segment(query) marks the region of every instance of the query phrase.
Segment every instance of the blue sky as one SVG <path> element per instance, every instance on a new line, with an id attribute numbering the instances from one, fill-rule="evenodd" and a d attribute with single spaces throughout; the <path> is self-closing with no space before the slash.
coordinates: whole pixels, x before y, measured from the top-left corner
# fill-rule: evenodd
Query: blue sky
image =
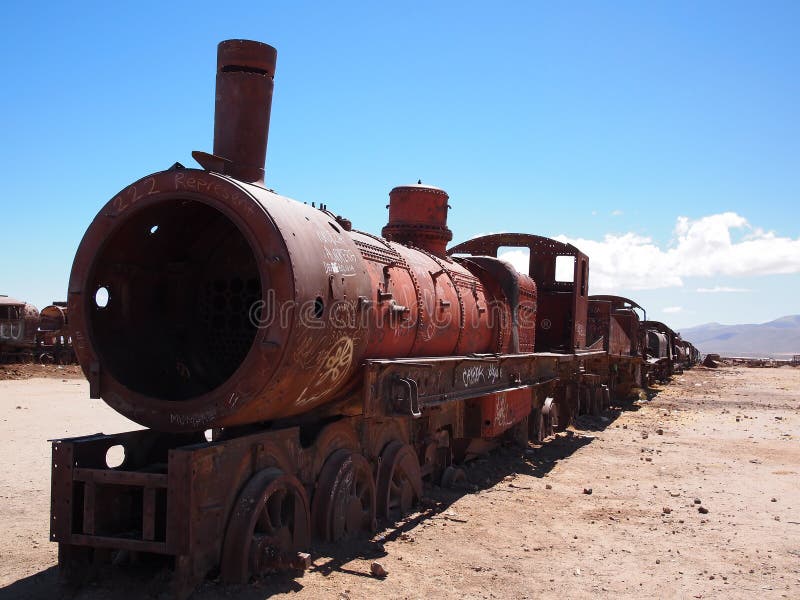
<path id="1" fill-rule="evenodd" d="M 3 232 L 0 236 L 0 292 L 42 305 L 65 297 L 70 264 L 83 232 L 100 207 L 127 183 L 179 161 L 192 166 L 191 150 L 212 150 L 216 43 L 235 37 L 263 40 L 279 50 L 266 171 L 269 186 L 297 200 L 322 202 L 352 219 L 357 228 L 377 233 L 385 222 L 388 192 L 393 186 L 421 179 L 449 191 L 454 241 L 489 232 L 524 231 L 574 241 L 591 256 L 590 291 L 628 295 L 647 307 L 649 315 L 680 327 L 707 322 L 760 322 L 800 312 L 800 62 L 800 2 L 631 2 L 520 3 L 418 2 L 369 4 L 284 2 L 194 3 L 38 3 L 33 8 L 17 3 L 4 8 L 6 27 L 0 42 L 4 74 L 0 98 Z"/>

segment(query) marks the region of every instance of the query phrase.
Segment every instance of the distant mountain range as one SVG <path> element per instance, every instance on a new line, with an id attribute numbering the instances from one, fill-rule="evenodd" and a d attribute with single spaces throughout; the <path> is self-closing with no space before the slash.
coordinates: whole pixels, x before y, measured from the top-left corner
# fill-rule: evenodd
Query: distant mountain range
<path id="1" fill-rule="evenodd" d="M 725 356 L 760 357 L 785 358 L 800 353 L 800 315 L 790 315 L 762 324 L 726 325 L 711 323 L 680 330 L 681 337 L 693 343 L 703 354 L 716 353 Z"/>

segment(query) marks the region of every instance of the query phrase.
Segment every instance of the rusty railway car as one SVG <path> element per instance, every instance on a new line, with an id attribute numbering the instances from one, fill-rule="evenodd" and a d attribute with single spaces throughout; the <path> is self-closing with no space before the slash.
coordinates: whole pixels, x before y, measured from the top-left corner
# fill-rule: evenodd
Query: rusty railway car
<path id="1" fill-rule="evenodd" d="M 647 320 L 642 322 L 641 333 L 646 351 L 647 375 L 649 384 L 658 381 L 666 382 L 673 374 L 679 371 L 679 364 L 676 346 L 677 335 L 670 327 L 659 321 Z"/>
<path id="2" fill-rule="evenodd" d="M 34 358 L 35 336 L 39 318 L 39 311 L 31 304 L 0 294 L 0 362 L 31 362 Z"/>
<path id="3" fill-rule="evenodd" d="M 647 369 L 646 352 L 641 333 L 642 322 L 646 320 L 646 311 L 639 304 L 625 297 L 609 295 L 592 295 L 589 299 L 589 339 L 593 340 L 592 347 L 602 348 L 607 354 L 609 377 L 609 383 L 612 393 L 619 395 L 627 395 L 633 387 L 643 387 Z"/>
<path id="4" fill-rule="evenodd" d="M 40 311 L 35 343 L 35 353 L 40 363 L 69 364 L 76 362 L 69 327 L 67 303 L 62 301 L 55 301 Z"/>
<path id="5" fill-rule="evenodd" d="M 611 393 L 638 383 L 645 350 L 637 335 L 636 304 L 623 298 L 588 296 L 589 258 L 571 245 L 529 234 L 490 234 L 450 247 L 447 192 L 421 183 L 396 187 L 390 192 L 388 223 L 379 236 L 353 229 L 351 221 L 328 210 L 280 196 L 263 184 L 276 51 L 268 44 L 232 39 L 219 44 L 213 153 L 194 152 L 200 170 L 176 165 L 133 182 L 102 207 L 78 247 L 68 286 L 69 331 L 93 398 L 100 398 L 145 429 L 53 441 L 51 539 L 59 544 L 59 567 L 67 578 L 81 580 L 93 564 L 119 552 L 158 554 L 173 562 L 175 594 L 184 597 L 208 572 L 218 569 L 224 580 L 239 582 L 274 569 L 306 567 L 311 538 L 334 541 L 373 531 L 378 519 L 394 520 L 420 499 L 424 480 L 448 485 L 463 479 L 462 462 L 505 439 L 540 441 L 582 413 L 597 413 L 610 403 Z M 526 248 L 530 253 L 528 272 L 520 272 L 498 257 L 499 249 Z M 557 262 L 571 265 L 568 281 L 556 276 Z"/>

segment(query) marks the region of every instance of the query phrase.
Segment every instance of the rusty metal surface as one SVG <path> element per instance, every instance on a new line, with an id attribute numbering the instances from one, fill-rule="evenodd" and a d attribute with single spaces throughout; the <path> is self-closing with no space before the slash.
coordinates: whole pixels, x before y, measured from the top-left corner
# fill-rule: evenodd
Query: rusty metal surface
<path id="1" fill-rule="evenodd" d="M 554 351 L 569 352 L 585 348 L 588 304 L 588 257 L 574 246 L 551 239 L 529 234 L 509 233 L 489 235 L 475 238 L 457 245 L 448 250 L 449 255 L 496 256 L 500 247 L 527 248 L 530 254 L 529 275 L 535 282 L 538 296 L 537 311 L 536 351 Z M 572 281 L 557 281 L 556 267 L 557 257 L 573 258 Z"/>
<path id="2" fill-rule="evenodd" d="M 513 426 L 527 418 L 533 405 L 533 390 L 529 388 L 524 388 L 495 393 L 470 401 L 470 404 L 478 406 L 480 419 L 480 437 L 487 438 L 494 438 L 508 430 Z"/>
<path id="3" fill-rule="evenodd" d="M 420 184 L 395 187 L 390 193 L 389 221 L 382 231 L 383 237 L 390 241 L 421 249 L 441 258 L 446 257 L 446 246 L 452 238 L 452 231 L 447 227 L 448 195 L 443 189 Z"/>
<path id="4" fill-rule="evenodd" d="M 259 42 L 244 40 L 227 40 L 220 43 L 218 47 L 213 155 L 195 151 L 192 156 L 206 169 L 228 175 L 245 182 L 263 182 L 277 52 L 273 47 Z"/>
<path id="5" fill-rule="evenodd" d="M 33 305 L 4 295 L 0 295 L 0 362 L 33 359 L 36 333 L 39 320 L 39 312 Z"/>
<path id="6" fill-rule="evenodd" d="M 587 329 L 587 340 L 602 340 L 602 347 L 613 356 L 640 356 L 641 352 L 640 343 L 640 317 L 633 308 L 640 306 L 622 297 L 606 296 L 590 296 L 589 301 L 589 307 Z"/>

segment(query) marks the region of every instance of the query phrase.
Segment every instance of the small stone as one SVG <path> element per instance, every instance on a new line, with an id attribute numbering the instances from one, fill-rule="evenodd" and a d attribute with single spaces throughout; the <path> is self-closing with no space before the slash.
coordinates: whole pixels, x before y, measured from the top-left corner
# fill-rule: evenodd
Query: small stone
<path id="1" fill-rule="evenodd" d="M 576 568 L 574 571 L 574 575 L 579 576 L 581 575 L 581 571 L 580 568 Z"/>
<path id="2" fill-rule="evenodd" d="M 378 562 L 376 561 L 371 563 L 370 571 L 373 576 L 377 578 L 384 578 L 388 575 L 388 571 Z"/>
<path id="3" fill-rule="evenodd" d="M 641 432 L 642 439 L 647 439 L 649 436 L 649 434 L 645 431 Z"/>
<path id="4" fill-rule="evenodd" d="M 645 461 L 648 462 L 652 462 L 652 457 L 645 457 Z"/>
<path id="5" fill-rule="evenodd" d="M 298 552 L 295 558 L 292 563 L 292 567 L 298 570 L 307 570 L 311 568 L 313 562 L 310 554 L 303 552 Z"/>
<path id="6" fill-rule="evenodd" d="M 659 435 L 663 435 L 664 433 L 663 429 L 660 428 L 656 430 L 656 433 Z"/>
<path id="7" fill-rule="evenodd" d="M 680 492 L 671 491 L 670 494 L 671 497 L 678 497 L 680 496 Z"/>
<path id="8" fill-rule="evenodd" d="M 701 504 L 701 499 L 697 498 L 694 499 L 694 504 Z"/>
<path id="9" fill-rule="evenodd" d="M 584 488 L 583 491 L 583 493 L 587 495 L 591 495 L 593 491 L 592 488 Z"/>
<path id="10" fill-rule="evenodd" d="M 772 497 L 771 500 L 771 502 L 777 502 L 777 499 L 774 497 Z"/>
<path id="11" fill-rule="evenodd" d="M 662 513 L 665 514 L 670 514 L 672 511 L 670 507 L 663 507 L 662 509 Z"/>
<path id="12" fill-rule="evenodd" d="M 551 484 L 547 484 L 546 483 L 545 488 L 549 490 L 550 489 L 552 489 L 552 485 Z"/>
<path id="13" fill-rule="evenodd" d="M 658 564 L 660 564 L 660 559 L 656 559 L 655 563 Z"/>
<path id="14" fill-rule="evenodd" d="M 706 514 L 710 511 L 705 507 L 701 506 L 698 506 L 698 512 L 702 514 Z"/>
<path id="15" fill-rule="evenodd" d="M 627 429 L 628 428 L 627 425 L 623 425 L 623 429 Z"/>

